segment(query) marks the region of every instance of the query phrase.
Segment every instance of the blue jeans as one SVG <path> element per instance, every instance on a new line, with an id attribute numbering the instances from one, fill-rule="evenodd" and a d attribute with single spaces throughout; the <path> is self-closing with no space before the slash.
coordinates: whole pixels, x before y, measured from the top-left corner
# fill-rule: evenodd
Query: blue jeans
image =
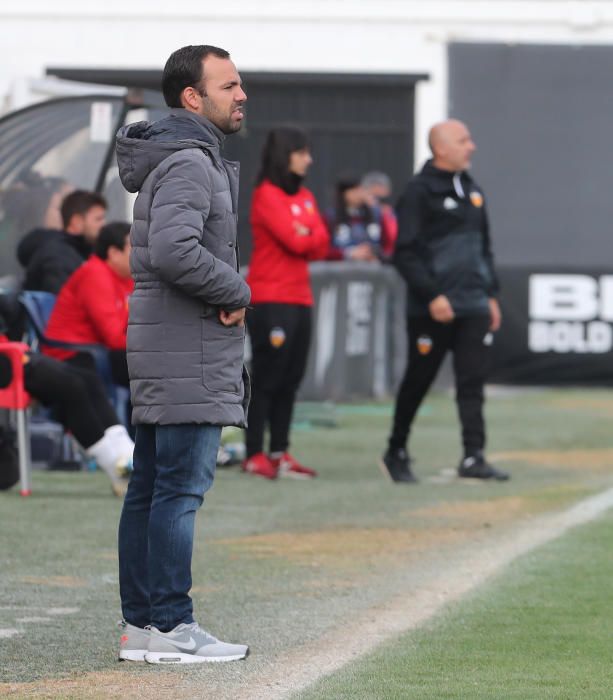
<path id="1" fill-rule="evenodd" d="M 140 628 L 150 624 L 163 631 L 169 631 L 179 624 L 193 622 L 193 607 L 189 592 L 192 584 L 191 573 L 195 515 L 213 482 L 221 430 L 219 426 L 183 424 L 179 425 L 138 425 L 136 431 L 134 469 L 123 505 L 118 535 L 120 593 L 124 620 Z"/>

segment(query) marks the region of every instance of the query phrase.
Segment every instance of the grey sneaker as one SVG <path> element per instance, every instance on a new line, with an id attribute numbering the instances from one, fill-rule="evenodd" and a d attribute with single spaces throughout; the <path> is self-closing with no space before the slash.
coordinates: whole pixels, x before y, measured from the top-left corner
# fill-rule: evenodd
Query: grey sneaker
<path id="1" fill-rule="evenodd" d="M 248 645 L 230 644 L 219 640 L 200 628 L 197 622 L 189 624 L 182 623 L 169 632 L 164 633 L 152 626 L 151 630 L 148 650 L 145 656 L 145 660 L 150 663 L 170 664 L 214 662 L 226 662 L 244 659 L 248 656 L 249 650 Z"/>
<path id="2" fill-rule="evenodd" d="M 125 660 L 132 661 L 144 661 L 148 648 L 150 636 L 149 628 L 140 628 L 132 625 L 123 620 L 117 623 L 121 631 L 119 655 L 118 660 L 121 661 Z"/>

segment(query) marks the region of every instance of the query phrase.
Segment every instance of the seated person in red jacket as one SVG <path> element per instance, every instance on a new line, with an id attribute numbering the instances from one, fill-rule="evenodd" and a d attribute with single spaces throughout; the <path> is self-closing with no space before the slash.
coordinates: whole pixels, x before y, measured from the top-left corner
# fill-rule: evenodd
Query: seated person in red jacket
<path id="1" fill-rule="evenodd" d="M 331 260 L 347 260 L 369 262 L 388 261 L 393 253 L 395 231 L 391 228 L 389 217 L 385 217 L 376 199 L 367 192 L 357 175 L 346 175 L 338 180 L 336 186 L 336 200 L 335 207 L 327 213 L 327 220 L 331 241 L 330 249 L 327 258 Z"/>
<path id="2" fill-rule="evenodd" d="M 71 275 L 60 292 L 46 329 L 46 336 L 52 339 L 79 344 L 98 344 L 109 348 L 114 382 L 129 387 L 126 357 L 126 338 L 128 318 L 128 298 L 134 286 L 129 267 L 130 244 L 129 237 L 130 225 L 124 222 L 109 223 L 101 229 L 94 248 L 94 255 Z M 42 350 L 48 355 L 77 366 L 94 369 L 92 356 L 86 352 L 78 353 L 58 348 L 46 347 Z"/>

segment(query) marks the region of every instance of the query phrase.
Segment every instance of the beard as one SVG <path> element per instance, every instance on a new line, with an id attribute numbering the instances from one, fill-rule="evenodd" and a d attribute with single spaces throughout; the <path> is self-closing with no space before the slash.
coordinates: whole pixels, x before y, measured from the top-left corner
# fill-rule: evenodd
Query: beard
<path id="1" fill-rule="evenodd" d="M 219 128 L 223 133 L 227 135 L 235 133 L 241 129 L 242 124 L 242 120 L 237 120 L 232 118 L 232 114 L 242 106 L 237 103 L 233 103 L 227 112 L 219 108 L 218 105 L 207 96 L 205 96 L 202 103 L 202 109 L 201 114 Z"/>

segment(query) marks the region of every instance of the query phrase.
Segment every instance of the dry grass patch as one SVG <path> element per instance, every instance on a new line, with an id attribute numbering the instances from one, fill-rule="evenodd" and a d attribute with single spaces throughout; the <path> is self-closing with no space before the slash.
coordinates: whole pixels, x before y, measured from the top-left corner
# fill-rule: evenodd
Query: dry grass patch
<path id="1" fill-rule="evenodd" d="M 522 496 L 510 496 L 483 500 L 449 501 L 411 511 L 405 511 L 404 515 L 414 518 L 423 518 L 427 520 L 438 520 L 448 524 L 452 522 L 460 527 L 464 525 L 472 528 L 476 524 L 486 524 L 502 523 L 516 518 L 523 515 L 540 513 L 549 509 L 562 506 L 588 494 L 589 490 L 572 483 L 567 483 L 530 492 Z"/>
<path id="2" fill-rule="evenodd" d="M 423 508 L 406 512 L 407 515 L 417 518 L 453 520 L 459 524 L 473 525 L 479 522 L 501 522 L 507 520 L 527 511 L 531 510 L 528 499 L 518 496 L 474 501 L 452 502 L 446 502 Z"/>
<path id="3" fill-rule="evenodd" d="M 432 506 L 404 511 L 401 515 L 412 520 L 405 527 L 391 528 L 347 528 L 329 529 L 307 532 L 275 532 L 236 538 L 217 540 L 216 545 L 226 548 L 232 558 L 247 556 L 254 559 L 269 559 L 280 558 L 302 566 L 347 570 L 361 567 L 365 561 L 404 554 L 423 553 L 444 545 L 462 540 L 478 526 L 486 527 L 510 522 L 524 515 L 541 512 L 577 496 L 577 488 L 571 485 L 567 488 L 548 489 L 523 496 L 512 496 L 490 499 L 440 503 Z"/>
<path id="4" fill-rule="evenodd" d="M 613 399 L 605 396 L 583 396 L 561 395 L 551 399 L 550 404 L 552 407 L 567 410 L 577 411 L 582 413 L 589 412 L 597 414 L 599 417 L 608 416 L 613 416 Z"/>
<path id="5" fill-rule="evenodd" d="M 456 529 L 443 527 L 424 530 L 413 528 L 372 528 L 330 529 L 311 532 L 277 532 L 238 538 L 219 540 L 215 543 L 227 547 L 232 556 L 244 556 L 260 559 L 282 558 L 296 564 L 313 568 L 322 567 L 338 569 L 351 569 L 361 567 L 365 561 L 378 557 L 394 556 L 400 553 L 421 552 L 457 540 L 460 534 Z"/>
<path id="6" fill-rule="evenodd" d="M 94 700 L 128 698 L 143 698 L 147 697 L 163 699 L 180 697 L 182 687 L 189 690 L 189 678 L 182 678 L 176 673 L 159 671 L 145 664 L 138 667 L 149 673 L 149 677 L 128 675 L 120 671 L 96 672 L 81 675 L 77 678 L 52 679 L 23 683 L 0 683 L 0 696 L 20 698 L 43 698 L 69 700 Z"/>
<path id="7" fill-rule="evenodd" d="M 542 450 L 524 450 L 501 452 L 491 455 L 492 461 L 508 461 L 525 463 L 543 467 L 566 469 L 584 469 L 592 471 L 613 473 L 613 448 L 605 448 L 601 449 Z"/>

